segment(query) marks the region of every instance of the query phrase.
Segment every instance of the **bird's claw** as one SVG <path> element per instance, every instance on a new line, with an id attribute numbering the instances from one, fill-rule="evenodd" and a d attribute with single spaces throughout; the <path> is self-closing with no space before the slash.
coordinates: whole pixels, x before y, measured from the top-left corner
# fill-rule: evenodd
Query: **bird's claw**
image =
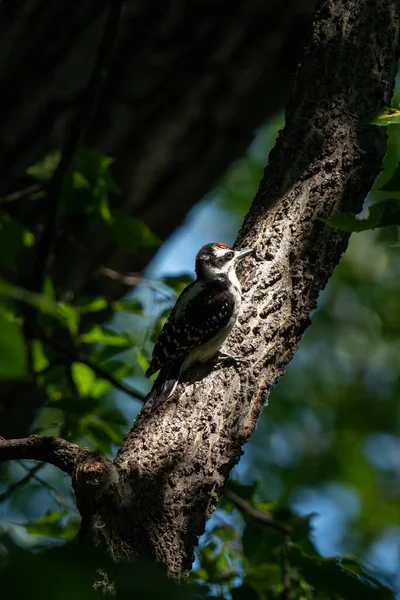
<path id="1" fill-rule="evenodd" d="M 226 360 L 226 359 L 232 362 L 235 367 L 237 367 L 243 362 L 243 358 L 239 357 L 237 357 L 228 353 L 220 351 L 219 354 L 218 358 L 221 360 Z"/>

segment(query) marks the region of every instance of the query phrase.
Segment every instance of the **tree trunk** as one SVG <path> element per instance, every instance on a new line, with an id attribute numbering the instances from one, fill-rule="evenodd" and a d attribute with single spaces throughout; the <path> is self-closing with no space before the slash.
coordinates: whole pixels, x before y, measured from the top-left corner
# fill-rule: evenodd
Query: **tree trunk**
<path id="1" fill-rule="evenodd" d="M 319 295 L 348 244 L 349 235 L 316 221 L 316 217 L 329 217 L 340 212 L 359 212 L 376 176 L 380 171 L 385 149 L 385 129 L 361 124 L 362 120 L 390 102 L 400 47 L 399 31 L 400 9 L 397 0 L 384 0 L 378 4 L 363 0 L 324 0 L 316 11 L 312 36 L 297 78 L 296 87 L 286 113 L 286 125 L 274 149 L 254 203 L 239 235 L 238 245 L 256 248 L 256 258 L 248 260 L 241 277 L 244 289 L 244 303 L 239 323 L 229 339 L 228 351 L 245 359 L 240 369 L 217 365 L 205 376 L 198 369 L 189 382 L 180 385 L 175 397 L 153 412 L 145 408 L 138 417 L 117 456 L 115 464 L 132 489 L 132 510 L 125 512 L 121 529 L 121 511 L 99 510 L 107 527 L 97 531 L 117 555 L 150 555 L 167 564 L 170 572 L 179 578 L 190 569 L 197 541 L 216 506 L 231 469 L 238 461 L 274 384 L 295 352 L 299 341 L 309 323 Z"/>
<path id="2" fill-rule="evenodd" d="M 348 235 L 316 221 L 317 217 L 329 217 L 340 212 L 359 212 L 365 197 L 380 169 L 385 149 L 385 129 L 360 124 L 364 119 L 390 101 L 400 48 L 400 9 L 397 0 L 382 0 L 378 4 L 366 0 L 322 0 L 316 13 L 312 34 L 286 115 L 286 125 L 272 153 L 261 186 L 239 236 L 238 245 L 256 248 L 256 257 L 248 259 L 242 273 L 244 303 L 239 323 L 229 339 L 229 351 L 244 358 L 240 369 L 221 365 L 192 371 L 185 383 L 180 384 L 174 397 L 153 411 L 147 405 L 135 422 L 113 464 L 84 454 L 72 464 L 69 453 L 65 469 L 72 474 L 84 531 L 108 547 L 112 555 L 120 560 L 147 555 L 165 563 L 171 575 L 184 578 L 191 566 L 197 541 L 216 506 L 230 472 L 242 454 L 242 445 L 249 439 L 272 387 L 292 357 L 307 326 L 318 297 L 347 246 Z"/>

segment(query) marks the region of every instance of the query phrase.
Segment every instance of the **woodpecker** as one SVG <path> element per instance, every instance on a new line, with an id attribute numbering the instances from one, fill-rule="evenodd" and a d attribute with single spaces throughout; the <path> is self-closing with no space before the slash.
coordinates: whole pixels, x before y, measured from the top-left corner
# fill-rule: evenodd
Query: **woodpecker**
<path id="1" fill-rule="evenodd" d="M 235 250 L 223 243 L 210 243 L 202 247 L 197 254 L 195 263 L 196 279 L 183 290 L 163 328 L 154 347 L 151 362 L 146 374 L 148 377 L 161 370 L 146 401 L 152 400 L 158 405 L 172 396 L 182 373 L 195 363 L 205 362 L 215 356 L 233 328 L 240 310 L 242 291 L 235 270 L 239 262 L 245 257 L 253 253 L 253 249 Z M 224 354 L 233 359 L 230 355 Z"/>

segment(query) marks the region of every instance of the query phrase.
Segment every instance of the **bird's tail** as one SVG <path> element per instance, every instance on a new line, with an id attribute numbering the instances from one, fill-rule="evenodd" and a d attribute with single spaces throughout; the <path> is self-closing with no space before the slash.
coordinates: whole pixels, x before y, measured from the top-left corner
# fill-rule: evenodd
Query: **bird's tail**
<path id="1" fill-rule="evenodd" d="M 179 381 L 183 365 L 184 359 L 183 357 L 182 360 L 175 361 L 167 365 L 161 369 L 159 374 L 153 385 L 151 390 L 144 400 L 144 404 L 151 404 L 153 409 L 155 408 L 170 398 L 173 394 Z"/>

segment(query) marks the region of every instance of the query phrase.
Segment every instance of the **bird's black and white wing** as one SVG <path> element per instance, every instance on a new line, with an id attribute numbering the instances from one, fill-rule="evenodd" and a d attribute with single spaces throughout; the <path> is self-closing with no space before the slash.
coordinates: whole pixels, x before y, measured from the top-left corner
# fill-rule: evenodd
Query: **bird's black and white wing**
<path id="1" fill-rule="evenodd" d="M 198 282 L 193 282 L 183 291 L 172 312 L 164 325 L 153 351 L 152 360 L 146 375 L 150 376 L 158 370 L 174 362 L 181 369 L 183 364 L 193 350 L 212 340 L 228 325 L 235 311 L 235 299 L 226 287 L 216 282 L 206 287 L 199 288 Z"/>

